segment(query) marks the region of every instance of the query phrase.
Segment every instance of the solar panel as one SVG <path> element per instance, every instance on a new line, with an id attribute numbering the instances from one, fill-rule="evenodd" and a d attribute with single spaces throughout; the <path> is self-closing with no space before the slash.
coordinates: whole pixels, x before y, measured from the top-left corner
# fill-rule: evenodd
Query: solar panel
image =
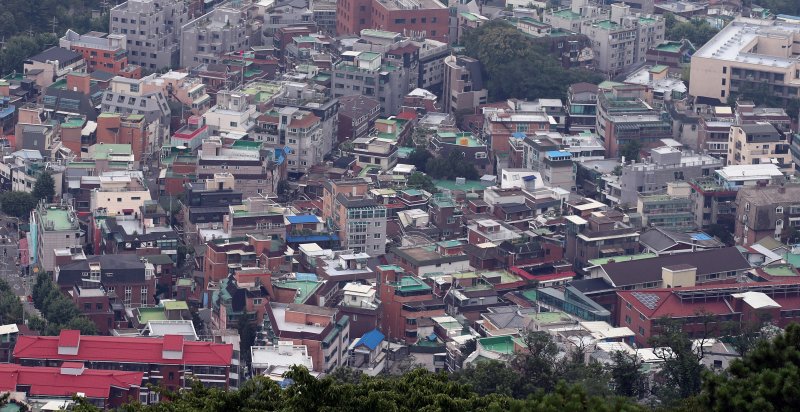
<path id="1" fill-rule="evenodd" d="M 637 292 L 633 292 L 632 295 L 634 297 L 638 300 L 649 309 L 655 309 L 657 305 L 659 300 L 659 296 L 653 294 Z"/>

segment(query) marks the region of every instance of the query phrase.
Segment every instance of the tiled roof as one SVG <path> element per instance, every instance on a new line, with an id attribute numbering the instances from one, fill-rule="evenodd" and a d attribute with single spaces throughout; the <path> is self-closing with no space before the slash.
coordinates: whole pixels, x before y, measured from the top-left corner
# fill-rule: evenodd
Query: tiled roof
<path id="1" fill-rule="evenodd" d="M 111 386 L 126 389 L 134 386 L 138 387 L 142 382 L 143 372 L 133 372 L 85 369 L 79 374 L 62 373 L 61 368 L 53 367 L 29 367 L 13 364 L 0 364 L 0 391 L 16 391 L 18 386 L 29 386 L 29 396 L 54 397 L 71 397 L 78 393 L 83 393 L 88 398 L 109 398 Z M 78 365 L 63 365 L 68 367 L 77 366 Z"/>
<path id="2" fill-rule="evenodd" d="M 698 252 L 662 256 L 650 259 L 608 263 L 601 266 L 616 287 L 635 284 L 658 281 L 662 280 L 662 268 L 682 264 L 686 264 L 697 268 L 697 275 L 743 270 L 750 268 L 749 263 L 735 247 L 730 247 Z"/>

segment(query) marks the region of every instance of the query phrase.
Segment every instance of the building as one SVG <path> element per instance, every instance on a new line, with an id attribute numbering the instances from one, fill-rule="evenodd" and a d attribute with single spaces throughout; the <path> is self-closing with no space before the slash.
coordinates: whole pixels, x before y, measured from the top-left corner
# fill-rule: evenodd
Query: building
<path id="1" fill-rule="evenodd" d="M 128 254 L 116 255 L 107 255 L 90 256 L 84 260 L 59 266 L 55 271 L 55 281 L 62 291 L 72 291 L 76 286 L 82 289 L 96 289 L 101 288 L 109 293 L 115 293 L 118 298 L 117 302 L 121 303 L 128 307 L 138 307 L 151 305 L 155 304 L 156 286 L 157 281 L 153 264 L 136 255 Z"/>
<path id="2" fill-rule="evenodd" d="M 417 87 L 427 90 L 441 90 L 444 79 L 444 59 L 450 55 L 450 45 L 446 43 L 427 38 L 421 41 L 416 43 L 419 47 L 419 70 Z"/>
<path id="3" fill-rule="evenodd" d="M 686 231 L 695 229 L 695 219 L 693 211 L 693 201 L 688 197 L 688 189 L 685 194 L 672 193 L 668 190 L 666 194 L 658 195 L 639 195 L 637 202 L 637 211 L 642 217 L 642 227 L 651 227 L 663 228 L 671 230 Z"/>
<path id="4" fill-rule="evenodd" d="M 443 42 L 449 43 L 449 8 L 438 0 L 346 0 L 337 2 L 336 20 L 337 18 L 336 30 L 338 35 L 358 34 L 364 29 L 377 29 L 407 33 L 416 37 L 427 38 Z"/>
<path id="5" fill-rule="evenodd" d="M 55 269 L 57 256 L 76 248 L 80 250 L 85 242 L 85 234 L 80 228 L 79 222 L 75 213 L 71 206 L 61 205 L 47 205 L 41 202 L 31 213 L 30 221 L 32 228 L 29 234 L 34 242 L 29 241 L 33 246 L 31 253 L 34 262 L 41 266 L 44 271 L 51 272 Z"/>
<path id="6" fill-rule="evenodd" d="M 379 116 L 381 106 L 379 101 L 374 98 L 361 95 L 352 95 L 339 97 L 338 124 L 337 139 L 339 143 L 350 139 L 356 139 L 367 137 L 374 126 Z"/>
<path id="7" fill-rule="evenodd" d="M 143 381 L 143 372 L 136 371 L 99 370 L 88 369 L 82 362 L 65 362 L 59 367 L 40 367 L 24 366 L 13 364 L 0 364 L 0 391 L 11 393 L 20 392 L 25 393 L 26 401 L 71 401 L 76 394 L 80 394 L 87 403 L 103 410 L 119 408 L 126 404 L 140 401 L 140 386 Z"/>
<path id="8" fill-rule="evenodd" d="M 308 353 L 308 348 L 304 345 L 296 345 L 291 341 L 278 341 L 277 345 L 265 346 L 251 346 L 251 370 L 253 376 L 261 375 L 269 377 L 271 379 L 281 381 L 285 372 L 289 371 L 292 366 L 303 366 L 310 371 L 314 370 L 312 357 Z"/>
<path id="9" fill-rule="evenodd" d="M 381 104 L 381 114 L 386 116 L 398 113 L 404 97 L 410 90 L 410 70 L 385 60 L 381 53 L 352 51 L 342 54 L 343 59 L 333 66 L 332 90 L 334 97 L 357 95 L 378 98 Z M 414 69 L 414 77 L 416 77 L 416 67 Z"/>
<path id="10" fill-rule="evenodd" d="M 358 179 L 340 181 L 325 181 L 323 195 L 323 218 L 332 220 L 337 229 L 342 248 L 351 249 L 357 253 L 366 253 L 372 256 L 378 256 L 385 253 L 386 244 L 387 208 L 374 199 L 367 196 L 368 185 L 364 180 Z"/>
<path id="11" fill-rule="evenodd" d="M 631 255 L 639 251 L 639 232 L 628 224 L 624 222 L 624 218 L 617 213 L 606 212 L 598 214 L 594 214 L 585 219 L 574 215 L 566 216 L 565 257 L 568 261 L 573 262 L 573 267 L 577 270 L 581 270 L 585 267 L 589 260 L 598 258 Z"/>
<path id="12" fill-rule="evenodd" d="M 624 165 L 620 176 L 621 192 L 620 204 L 634 206 L 639 195 L 665 194 L 668 182 L 681 181 L 688 181 L 707 176 L 712 176 L 715 170 L 722 168 L 723 164 L 720 160 L 710 156 L 701 154 L 685 153 L 671 147 L 664 146 L 652 149 L 650 159 L 643 163 L 633 163 Z"/>
<path id="13" fill-rule="evenodd" d="M 754 186 L 741 188 L 736 195 L 736 210 L 735 239 L 738 244 L 749 246 L 766 237 L 771 237 L 784 240 L 800 226 L 800 186 L 788 184 L 771 186 Z"/>
<path id="14" fill-rule="evenodd" d="M 230 145 L 223 145 L 221 138 L 213 137 L 204 141 L 198 151 L 197 162 L 197 180 L 212 179 L 217 173 L 233 173 L 236 180 L 236 187 L 242 194 L 243 198 L 255 197 L 264 194 L 273 193 L 278 180 L 271 169 L 267 167 L 268 163 L 267 158 L 262 158 L 259 144 L 252 145 L 248 144 L 253 142 L 240 141 Z"/>
<path id="15" fill-rule="evenodd" d="M 443 274 L 448 274 L 470 270 L 470 257 L 464 253 L 464 246 L 460 241 L 454 240 L 452 241 L 443 241 L 431 244 L 418 246 L 405 246 L 392 248 L 391 253 L 396 264 L 404 269 L 406 273 L 422 277 L 432 273 Z"/>
<path id="16" fill-rule="evenodd" d="M 155 73 L 142 79 L 130 79 L 118 76 L 112 79 L 108 88 L 103 92 L 101 112 L 108 113 L 117 113 L 121 115 L 135 115 L 143 116 L 147 123 L 147 128 L 152 134 L 154 139 L 162 139 L 168 136 L 170 126 L 171 110 L 164 93 L 160 88 L 154 89 L 146 87 L 146 82 L 155 78 Z M 152 146 L 155 142 L 148 142 L 149 152 L 153 152 Z"/>
<path id="17" fill-rule="evenodd" d="M 607 156 L 614 157 L 619 157 L 621 148 L 633 141 L 637 141 L 644 149 L 657 147 L 662 145 L 661 139 L 673 138 L 672 126 L 666 115 L 654 109 L 650 104 L 651 100 L 648 96 L 646 87 L 633 85 L 613 87 L 611 91 L 602 91 L 598 97 L 596 124 L 596 131 L 604 141 Z"/>
<path id="18" fill-rule="evenodd" d="M 271 270 L 278 270 L 284 258 L 284 244 L 279 240 L 274 240 L 268 237 L 249 235 L 227 239 L 215 239 L 206 243 L 206 248 L 203 258 L 203 266 L 204 286 L 213 283 L 218 283 L 237 271 L 250 268 L 265 268 Z"/>
<path id="19" fill-rule="evenodd" d="M 44 366 L 65 367 L 78 363 L 91 370 L 113 370 L 142 373 L 140 401 L 146 404 L 159 401 L 159 395 L 147 388 L 146 384 L 157 378 L 160 385 L 172 390 L 190 388 L 195 379 L 207 386 L 224 390 L 238 386 L 238 375 L 230 368 L 233 361 L 233 345 L 184 340 L 183 336 L 169 335 L 162 338 L 153 338 L 106 336 L 82 336 L 78 330 L 62 330 L 59 336 L 21 336 L 14 351 L 15 362 L 24 367 L 40 367 Z"/>
<path id="20" fill-rule="evenodd" d="M 126 36 L 129 63 L 140 66 L 151 72 L 163 69 L 178 66 L 179 62 L 180 39 L 181 27 L 189 20 L 187 3 L 182 1 L 176 2 L 157 2 L 153 0 L 129 0 L 110 9 L 110 17 L 109 28 L 112 34 Z"/>
<path id="21" fill-rule="evenodd" d="M 760 122 L 755 124 L 733 125 L 730 129 L 727 160 L 729 165 L 740 165 L 770 163 L 776 164 L 785 172 L 791 173 L 794 169 L 792 156 L 789 149 L 790 145 L 785 134 L 780 132 L 771 124 L 767 122 Z"/>
<path id="22" fill-rule="evenodd" d="M 567 97 L 567 123 L 566 128 L 568 133 L 588 131 L 594 132 L 596 126 L 598 87 L 590 83 L 577 83 L 569 86 Z"/>
<path id="23" fill-rule="evenodd" d="M 71 72 L 86 72 L 86 62 L 83 58 L 82 54 L 62 47 L 58 47 L 54 46 L 25 60 L 23 68 L 26 78 L 35 80 L 35 83 L 42 88 L 46 88 L 64 77 Z"/>
<path id="24" fill-rule="evenodd" d="M 456 114 L 472 114 L 478 106 L 487 104 L 488 93 L 483 80 L 481 65 L 479 61 L 470 57 L 461 55 L 450 55 L 444 59 L 443 102 L 443 109 L 445 113 Z"/>
<path id="25" fill-rule="evenodd" d="M 65 34 L 59 41 L 59 46 L 81 54 L 86 63 L 88 72 L 92 72 L 96 70 L 107 72 L 116 75 L 122 75 L 128 66 L 126 35 L 91 32 L 81 35 L 68 28 Z M 137 74 L 131 77 L 139 77 Z"/>
<path id="26" fill-rule="evenodd" d="M 249 37 L 246 36 L 248 27 L 245 13 L 235 8 L 222 6 L 213 9 L 209 12 L 180 26 L 180 53 L 179 66 L 187 68 L 194 67 L 201 64 L 214 64 L 221 63 L 230 53 L 240 53 L 244 50 L 249 49 Z"/>
<path id="27" fill-rule="evenodd" d="M 689 90 L 690 95 L 717 100 L 725 104 L 730 97 L 747 88 L 764 89 L 771 97 L 780 98 L 786 101 L 797 98 L 799 88 L 796 84 L 800 78 L 800 63 L 796 58 L 798 51 L 794 43 L 800 36 L 800 24 L 779 20 L 764 20 L 745 18 L 738 18 L 727 25 L 691 57 L 691 77 L 705 79 L 701 82 L 691 82 Z"/>
<path id="28" fill-rule="evenodd" d="M 273 339 L 277 342 L 284 341 L 290 341 L 295 345 L 305 345 L 311 358 L 314 372 L 329 373 L 339 366 L 346 365 L 347 349 L 350 343 L 349 317 L 345 316 L 337 317 L 337 309 L 294 303 L 287 304 L 274 302 L 270 302 L 267 308 L 267 317 L 265 321 L 265 329 L 269 338 Z"/>
<path id="29" fill-rule="evenodd" d="M 377 266 L 378 274 L 378 297 L 382 304 L 381 329 L 389 339 L 403 341 L 408 344 L 412 344 L 425 337 L 419 335 L 418 331 L 425 320 L 445 314 L 445 305 L 441 299 L 436 299 L 432 293 L 432 288 L 420 279 L 410 274 L 405 273 L 402 268 L 393 265 Z"/>
<path id="30" fill-rule="evenodd" d="M 286 148 L 287 172 L 295 174 L 304 174 L 312 167 L 322 163 L 324 156 L 329 153 L 324 151 L 326 146 L 323 141 L 322 120 L 312 112 L 288 106 L 264 114 L 258 117 L 257 121 L 258 127 L 268 131 L 266 138 L 267 144 Z"/>

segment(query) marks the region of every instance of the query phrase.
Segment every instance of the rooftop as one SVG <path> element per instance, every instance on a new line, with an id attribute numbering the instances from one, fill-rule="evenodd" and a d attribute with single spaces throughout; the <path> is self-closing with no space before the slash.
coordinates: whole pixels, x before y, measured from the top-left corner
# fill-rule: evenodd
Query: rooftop
<path id="1" fill-rule="evenodd" d="M 800 25 L 778 20 L 766 20 L 743 18 L 738 18 L 726 26 L 694 54 L 693 58 L 706 58 L 776 67 L 786 69 L 794 66 L 798 60 L 797 55 L 790 55 L 790 50 L 784 50 L 781 55 L 764 51 L 760 52 L 756 51 L 761 38 L 768 38 L 791 42 L 800 34 Z"/>

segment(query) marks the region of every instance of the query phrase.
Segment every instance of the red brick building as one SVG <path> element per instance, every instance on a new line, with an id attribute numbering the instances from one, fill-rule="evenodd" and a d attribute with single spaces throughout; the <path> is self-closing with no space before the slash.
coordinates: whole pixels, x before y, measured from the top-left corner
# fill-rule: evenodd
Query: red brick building
<path id="1" fill-rule="evenodd" d="M 380 328 L 390 339 L 403 340 L 410 345 L 418 341 L 418 322 L 422 319 L 445 315 L 445 306 L 442 300 L 434 298 L 431 287 L 415 276 L 405 273 L 402 268 L 394 265 L 377 266 L 378 276 L 378 297 L 382 304 L 382 315 L 380 321 Z"/>
<path id="2" fill-rule="evenodd" d="M 13 354 L 15 363 L 29 367 L 40 367 L 46 365 L 60 367 L 81 362 L 86 368 L 104 370 L 117 370 L 142 373 L 140 401 L 153 402 L 158 400 L 158 395 L 149 391 L 145 385 L 149 383 L 172 390 L 190 387 L 194 377 L 206 386 L 226 389 L 239 383 L 230 375 L 233 352 L 233 345 L 194 341 L 185 341 L 183 336 L 169 335 L 163 338 L 103 336 L 82 336 L 78 330 L 62 330 L 59 336 L 20 336 Z"/>
<path id="3" fill-rule="evenodd" d="M 52 400 L 56 399 L 71 400 L 76 393 L 83 393 L 83 398 L 93 405 L 101 409 L 114 409 L 120 407 L 124 404 L 139 401 L 140 387 L 143 380 L 143 372 L 134 372 L 111 370 L 98 370 L 86 369 L 82 362 L 65 362 L 59 367 L 31 367 L 12 364 L 0 364 L 0 392 L 24 392 L 28 400 Z"/>
<path id="4" fill-rule="evenodd" d="M 138 160 L 143 158 L 148 139 L 147 123 L 144 116 L 137 114 L 123 115 L 115 113 L 104 113 L 98 116 L 96 134 L 97 143 L 112 144 L 130 144 L 134 157 Z"/>
<path id="5" fill-rule="evenodd" d="M 234 270 L 259 267 L 276 272 L 284 261 L 284 254 L 285 246 L 282 241 L 264 237 L 258 237 L 251 234 L 245 237 L 238 238 L 214 240 L 207 243 L 203 268 L 205 287 L 212 281 L 217 282 L 225 278 Z"/>
<path id="6" fill-rule="evenodd" d="M 362 29 L 377 29 L 413 35 L 423 36 L 427 38 L 449 43 L 449 8 L 437 0 L 342 0 L 337 2 L 337 35 L 359 34 Z"/>

